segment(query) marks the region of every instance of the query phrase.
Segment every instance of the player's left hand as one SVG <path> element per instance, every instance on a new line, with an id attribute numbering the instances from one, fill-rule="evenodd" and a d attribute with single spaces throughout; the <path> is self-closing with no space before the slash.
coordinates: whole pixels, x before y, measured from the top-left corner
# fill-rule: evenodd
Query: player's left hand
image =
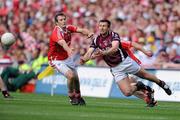
<path id="1" fill-rule="evenodd" d="M 104 55 L 102 50 L 98 49 L 96 49 L 94 53 L 92 55 L 91 59 L 94 58 L 99 57 Z"/>
<path id="2" fill-rule="evenodd" d="M 145 52 L 147 53 L 146 54 L 148 57 L 152 57 L 153 56 L 153 52 L 149 50 Z"/>
<path id="3" fill-rule="evenodd" d="M 79 61 L 79 65 L 82 65 L 86 62 L 82 56 Z"/>

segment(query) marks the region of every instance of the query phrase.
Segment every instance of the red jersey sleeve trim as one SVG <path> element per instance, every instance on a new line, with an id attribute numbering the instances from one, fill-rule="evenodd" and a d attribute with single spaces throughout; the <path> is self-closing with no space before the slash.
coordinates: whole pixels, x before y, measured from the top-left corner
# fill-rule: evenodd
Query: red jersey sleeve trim
<path id="1" fill-rule="evenodd" d="M 73 25 L 67 25 L 67 30 L 71 31 L 72 32 L 76 32 L 77 31 L 77 27 Z"/>
<path id="2" fill-rule="evenodd" d="M 132 46 L 132 42 L 128 41 L 121 41 L 122 48 L 127 49 L 131 48 Z"/>
<path id="3" fill-rule="evenodd" d="M 129 56 L 140 65 L 141 63 L 141 62 L 133 53 L 130 49 L 132 46 L 132 42 L 128 41 L 121 41 L 121 45 L 123 49 L 125 49 Z"/>

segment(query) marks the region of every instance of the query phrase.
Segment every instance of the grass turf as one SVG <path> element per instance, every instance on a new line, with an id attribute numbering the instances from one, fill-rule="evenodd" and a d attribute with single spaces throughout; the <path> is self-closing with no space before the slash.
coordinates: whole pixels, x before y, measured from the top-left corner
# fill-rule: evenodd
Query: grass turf
<path id="1" fill-rule="evenodd" d="M 172 102 L 159 102 L 159 105 L 153 108 L 146 108 L 144 102 L 136 99 L 113 99 L 93 98 L 85 97 L 87 104 L 86 106 L 71 106 L 68 101 L 68 97 L 57 95 L 53 96 L 42 94 L 29 94 L 15 93 L 11 94 L 15 97 L 11 100 L 6 100 L 0 97 L 0 120 L 179 120 L 180 114 L 180 103 Z"/>

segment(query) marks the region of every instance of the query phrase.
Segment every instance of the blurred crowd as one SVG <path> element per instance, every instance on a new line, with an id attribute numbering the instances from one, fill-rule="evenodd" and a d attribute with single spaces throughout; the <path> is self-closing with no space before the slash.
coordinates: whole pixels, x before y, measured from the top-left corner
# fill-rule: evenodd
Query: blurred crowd
<path id="1" fill-rule="evenodd" d="M 111 30 L 118 32 L 122 40 L 138 42 L 140 44 L 145 48 L 153 51 L 154 55 L 150 58 L 135 50 L 133 50 L 136 56 L 142 61 L 142 65 L 146 68 L 165 69 L 169 68 L 172 69 L 180 69 L 180 0 L 0 0 L 0 35 L 8 31 L 12 32 L 16 35 L 17 41 L 15 45 L 8 51 L 4 51 L 0 47 L 0 59 L 8 59 L 12 60 L 14 66 L 20 66 L 24 70 L 33 70 L 37 73 L 40 69 L 42 64 L 47 64 L 47 54 L 49 37 L 54 26 L 54 16 L 58 11 L 62 11 L 67 15 L 68 23 L 82 27 L 88 28 L 91 32 L 97 33 L 97 24 L 100 19 L 105 18 L 109 19 L 112 23 Z M 72 47 L 77 48 L 78 52 L 82 55 L 85 53 L 91 41 L 83 36 L 77 34 L 72 37 Z M 106 64 L 99 58 L 88 62 L 85 65 L 96 66 L 106 66 Z"/>

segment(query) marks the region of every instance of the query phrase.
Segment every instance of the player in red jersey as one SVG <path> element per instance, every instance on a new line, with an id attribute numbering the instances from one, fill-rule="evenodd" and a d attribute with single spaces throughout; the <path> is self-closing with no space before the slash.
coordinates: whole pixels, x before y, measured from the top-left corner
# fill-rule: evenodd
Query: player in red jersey
<path id="1" fill-rule="evenodd" d="M 133 74 L 141 78 L 154 82 L 160 86 L 162 88 L 163 88 L 168 95 L 171 95 L 172 93 L 168 86 L 164 81 L 160 80 L 155 76 L 149 73 L 139 65 L 140 61 L 134 56 L 130 50 L 131 47 L 133 47 L 139 50 L 140 50 L 148 56 L 152 56 L 152 52 L 148 51 L 147 51 L 138 45 L 138 43 L 121 41 L 119 36 L 117 32 L 110 31 L 110 25 L 111 25 L 110 21 L 106 20 L 100 20 L 99 25 L 100 34 L 96 37 L 94 38 L 92 43 L 88 51 L 80 61 L 81 64 L 92 58 L 102 56 L 105 62 L 110 66 L 111 72 L 119 88 L 125 96 L 129 96 L 134 95 L 146 101 L 149 107 L 152 107 L 156 105 L 157 101 L 154 100 L 153 96 L 154 90 L 150 88 L 151 87 L 144 85 L 141 81 L 137 82 L 136 80 L 129 77 L 129 74 Z"/>
<path id="2" fill-rule="evenodd" d="M 50 37 L 49 46 L 48 56 L 49 64 L 59 72 L 63 74 L 68 80 L 68 95 L 70 99 L 70 103 L 73 105 L 85 105 L 85 102 L 83 98 L 81 97 L 79 80 L 77 72 L 75 68 L 76 68 L 74 59 L 73 50 L 74 49 L 70 48 L 71 40 L 71 34 L 74 33 L 80 33 L 87 36 L 87 37 L 91 37 L 93 34 L 86 29 L 84 29 L 77 27 L 73 25 L 66 25 L 66 18 L 65 14 L 61 13 L 57 13 L 54 18 L 56 25 Z"/>

